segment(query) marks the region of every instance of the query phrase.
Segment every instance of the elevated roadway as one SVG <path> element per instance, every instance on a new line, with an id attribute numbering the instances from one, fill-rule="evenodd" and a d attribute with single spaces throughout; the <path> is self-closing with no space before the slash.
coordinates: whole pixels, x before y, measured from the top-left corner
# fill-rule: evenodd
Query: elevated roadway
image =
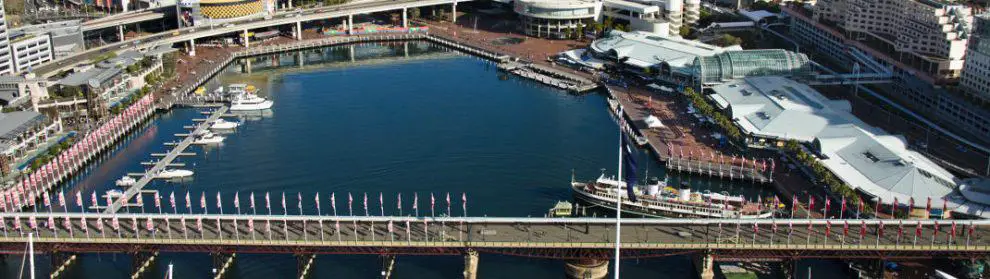
<path id="1" fill-rule="evenodd" d="M 138 23 L 148 21 L 164 19 L 165 15 L 164 12 L 152 10 L 145 10 L 143 11 L 117 14 L 92 20 L 83 22 L 82 31 L 84 32 L 103 29 L 107 28 L 111 28 L 123 25 Z"/>
<path id="2" fill-rule="evenodd" d="M 221 26 L 195 27 L 190 27 L 139 37 L 86 50 L 71 56 L 63 57 L 35 67 L 35 73 L 43 77 L 47 77 L 72 67 L 79 63 L 84 62 L 107 52 L 133 48 L 146 48 L 172 44 L 179 42 L 188 42 L 196 39 L 223 35 L 242 34 L 254 29 L 265 28 L 311 21 L 334 18 L 341 19 L 348 19 L 348 16 L 418 7 L 431 6 L 471 1 L 472 0 L 397 0 L 395 1 L 382 1 L 362 2 L 305 10 L 298 13 L 286 13 L 278 15 L 270 19 L 254 18 Z"/>
<path id="3" fill-rule="evenodd" d="M 352 217 L 311 216 L 126 214 L 34 213 L 0 213 L 4 226 L 0 244 L 2 252 L 21 253 L 30 231 L 36 233 L 35 248 L 41 251 L 82 252 L 153 251 L 247 253 L 400 254 L 463 254 L 467 249 L 524 256 L 567 259 L 609 258 L 614 244 L 614 218 L 508 218 Z M 953 235 L 952 222 L 941 221 L 936 229 L 935 220 L 807 220 L 624 219 L 622 226 L 622 247 L 626 257 L 651 257 L 700 252 L 727 259 L 750 258 L 874 258 L 897 259 L 920 258 L 965 258 L 986 257 L 990 252 L 990 221 L 958 221 Z M 54 224 L 48 225 L 49 216 Z"/>

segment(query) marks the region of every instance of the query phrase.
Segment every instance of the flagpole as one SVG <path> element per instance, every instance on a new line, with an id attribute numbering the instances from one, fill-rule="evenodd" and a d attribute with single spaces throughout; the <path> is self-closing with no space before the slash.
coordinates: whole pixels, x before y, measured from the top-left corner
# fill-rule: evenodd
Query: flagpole
<path id="1" fill-rule="evenodd" d="M 614 254 L 615 261 L 614 266 L 614 279 L 620 279 L 620 260 L 621 238 L 621 207 L 622 199 L 620 191 L 617 186 L 616 193 L 616 223 L 615 240 L 616 242 Z M 618 155 L 617 176 L 618 186 L 621 187 L 622 181 L 622 175 L 623 169 L 622 167 L 623 159 L 622 140 L 623 142 L 622 119 L 622 109 L 620 105 L 616 115 L 619 127 L 618 136 Z M 627 185 L 626 187 L 631 187 L 631 185 Z"/>

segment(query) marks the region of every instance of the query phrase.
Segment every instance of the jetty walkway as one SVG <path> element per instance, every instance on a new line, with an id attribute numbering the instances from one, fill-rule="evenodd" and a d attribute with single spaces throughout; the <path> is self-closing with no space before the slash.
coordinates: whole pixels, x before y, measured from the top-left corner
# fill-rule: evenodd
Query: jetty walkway
<path id="1" fill-rule="evenodd" d="M 118 211 L 128 203 L 131 199 L 140 194 L 144 187 L 154 179 L 157 174 L 172 164 L 175 159 L 184 154 L 183 151 L 190 146 L 195 139 L 197 135 L 207 131 L 212 123 L 213 123 L 227 112 L 228 106 L 222 106 L 213 111 L 209 117 L 197 125 L 195 129 L 188 134 L 184 135 L 184 139 L 178 143 L 168 152 L 154 163 L 152 167 L 144 172 L 134 185 L 130 186 L 122 195 L 115 200 L 104 209 L 104 213 L 114 213 Z"/>

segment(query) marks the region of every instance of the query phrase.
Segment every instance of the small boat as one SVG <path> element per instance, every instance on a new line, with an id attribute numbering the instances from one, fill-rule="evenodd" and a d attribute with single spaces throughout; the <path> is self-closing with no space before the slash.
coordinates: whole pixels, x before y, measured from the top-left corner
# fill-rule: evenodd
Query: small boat
<path id="1" fill-rule="evenodd" d="M 112 198 L 117 198 L 123 196 L 123 192 L 119 190 L 115 189 L 107 190 L 105 196 Z"/>
<path id="2" fill-rule="evenodd" d="M 217 119 L 216 121 L 211 124 L 210 129 L 213 129 L 224 130 L 237 128 L 240 124 L 239 122 L 235 122 L 227 121 L 221 118 L 222 119 Z"/>
<path id="3" fill-rule="evenodd" d="M 155 177 L 159 179 L 174 179 L 188 177 L 193 175 L 194 173 L 193 171 L 180 169 L 166 169 L 159 172 Z"/>
<path id="4" fill-rule="evenodd" d="M 222 143 L 225 137 L 215 134 L 211 132 L 207 131 L 201 135 L 192 142 L 193 144 L 202 145 L 214 144 L 218 144 Z"/>
<path id="5" fill-rule="evenodd" d="M 127 187 L 132 186 L 136 184 L 137 180 L 129 176 L 124 175 L 126 176 L 121 177 L 120 179 L 116 180 L 115 185 L 119 187 Z"/>

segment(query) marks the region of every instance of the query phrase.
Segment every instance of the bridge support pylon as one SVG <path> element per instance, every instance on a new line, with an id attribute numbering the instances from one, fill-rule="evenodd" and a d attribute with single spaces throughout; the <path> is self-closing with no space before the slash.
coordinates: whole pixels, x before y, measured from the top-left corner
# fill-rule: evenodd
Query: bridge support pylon
<path id="1" fill-rule="evenodd" d="M 698 270 L 699 277 L 702 279 L 715 279 L 714 264 L 714 256 L 710 253 L 702 253 L 697 255 L 695 259 Z"/>
<path id="2" fill-rule="evenodd" d="M 565 264 L 565 273 L 567 278 L 576 279 L 600 279 L 608 277 L 608 272 L 609 260 L 584 259 L 586 260 L 581 260 L 567 261 Z"/>
<path id="3" fill-rule="evenodd" d="M 156 251 L 151 253 L 147 252 L 139 252 L 132 254 L 133 264 L 132 274 L 130 278 L 135 279 L 140 278 L 142 274 L 149 270 L 152 265 L 158 256 L 159 252 Z"/>
<path id="4" fill-rule="evenodd" d="M 465 262 L 464 279 L 477 279 L 477 272 L 479 260 L 479 256 L 478 252 L 470 248 L 465 255 Z"/>
<path id="5" fill-rule="evenodd" d="M 383 264 L 381 273 L 382 279 L 386 279 L 391 278 L 391 274 L 393 273 L 396 259 L 396 255 L 382 255 L 382 264 Z"/>
<path id="6" fill-rule="evenodd" d="M 76 254 L 61 252 L 54 252 L 51 254 L 52 272 L 49 277 L 52 279 L 58 278 L 62 276 L 66 269 L 72 265 L 75 262 L 77 258 Z"/>
<path id="7" fill-rule="evenodd" d="M 236 253 L 231 254 L 217 253 L 212 253 L 213 261 L 213 279 L 219 279 L 223 278 L 226 273 L 231 267 L 236 257 Z"/>
<path id="8" fill-rule="evenodd" d="M 306 254 L 304 255 L 297 255 L 297 259 L 298 265 L 297 264 L 298 278 L 300 279 L 304 279 L 308 277 L 311 272 L 313 264 L 315 261 L 316 254 Z"/>

